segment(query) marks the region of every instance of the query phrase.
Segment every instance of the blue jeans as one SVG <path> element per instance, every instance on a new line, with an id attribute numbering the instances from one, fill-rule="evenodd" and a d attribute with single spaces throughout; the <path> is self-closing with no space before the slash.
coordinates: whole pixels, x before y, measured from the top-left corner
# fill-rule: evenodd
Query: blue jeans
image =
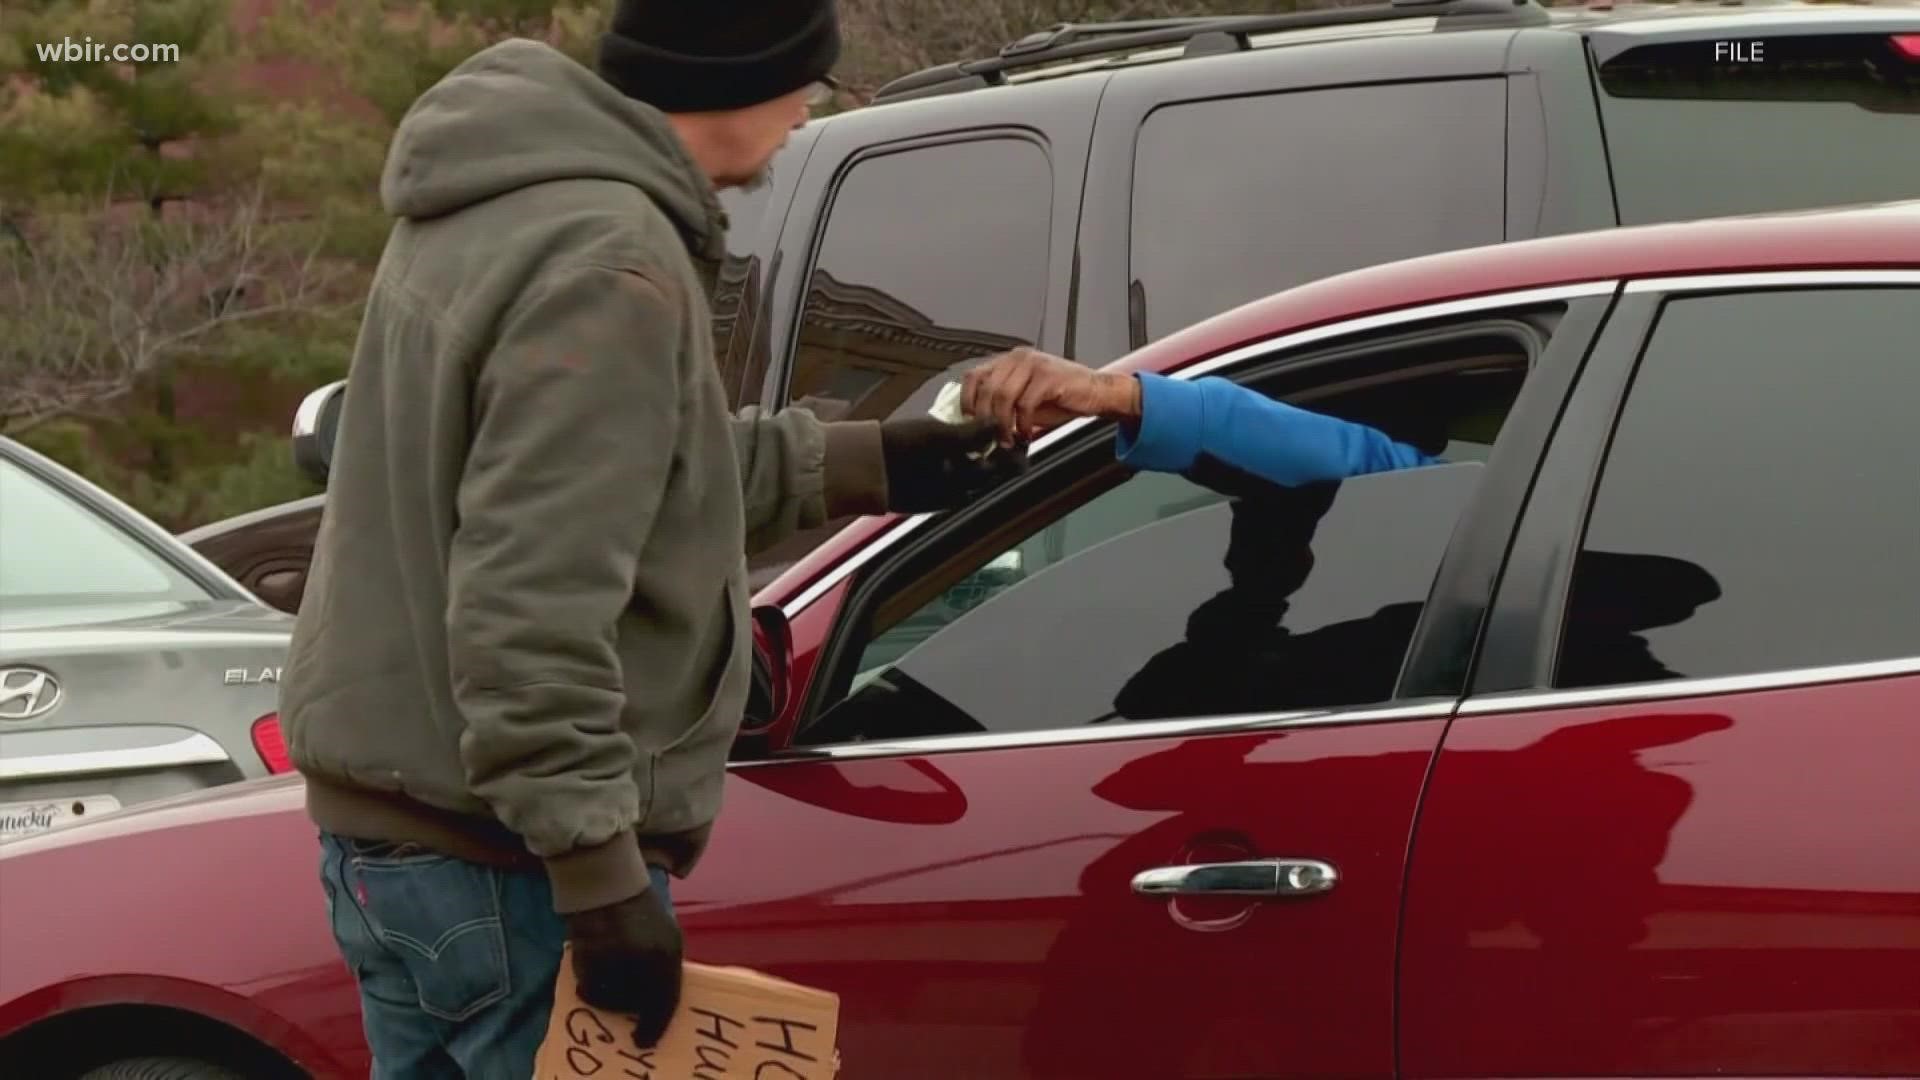
<path id="1" fill-rule="evenodd" d="M 431 852 L 414 845 L 353 840 L 323 833 L 321 877 L 336 942 L 359 987 L 364 1031 L 374 1058 L 371 1080 L 527 1080 L 548 1026 L 555 982 L 565 942 L 565 923 L 553 910 L 550 882 L 541 870 L 504 870 Z M 672 911 L 666 873 L 652 867 L 652 886 Z"/>

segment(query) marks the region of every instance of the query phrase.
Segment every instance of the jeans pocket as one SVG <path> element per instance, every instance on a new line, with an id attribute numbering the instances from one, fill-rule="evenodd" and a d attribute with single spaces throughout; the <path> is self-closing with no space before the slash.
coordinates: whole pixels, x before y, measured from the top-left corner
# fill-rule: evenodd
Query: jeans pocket
<path id="1" fill-rule="evenodd" d="M 485 866 L 403 845 L 379 855 L 354 855 L 351 860 L 361 905 L 380 943 L 402 962 L 415 984 L 420 1008 L 428 1014 L 452 1022 L 463 1021 L 507 996 L 511 988 L 500 902 L 500 874 Z"/>

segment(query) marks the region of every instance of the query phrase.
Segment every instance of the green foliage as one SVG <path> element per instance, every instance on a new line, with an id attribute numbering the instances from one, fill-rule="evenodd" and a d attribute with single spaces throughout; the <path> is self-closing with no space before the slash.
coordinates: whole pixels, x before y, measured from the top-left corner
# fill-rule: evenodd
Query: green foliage
<path id="1" fill-rule="evenodd" d="M 199 501 L 186 516 L 197 522 L 217 521 L 256 509 L 319 494 L 322 489 L 306 478 L 294 465 L 288 436 L 250 432 L 241 436 L 237 452 L 231 460 L 206 470 L 190 480 L 189 487 L 198 493 Z"/>
<path id="2" fill-rule="evenodd" d="M 247 154 L 256 162 L 261 181 L 273 201 L 301 208 L 299 217 L 285 222 L 289 244 L 365 268 L 376 263 L 391 225 L 378 200 L 378 185 L 390 132 L 387 124 L 349 115 L 314 100 L 243 104 L 239 109 Z"/>
<path id="3" fill-rule="evenodd" d="M 101 452 L 95 443 L 93 429 L 79 420 L 69 418 L 52 421 L 20 436 L 19 441 L 67 466 L 93 482 L 124 496 L 119 468 Z"/>
<path id="4" fill-rule="evenodd" d="M 323 385 L 346 376 L 359 319 L 358 305 L 337 310 L 309 312 L 272 323 L 235 326 L 227 331 L 217 350 L 209 350 L 209 362 L 237 374 L 304 389 Z M 281 424 L 292 421 L 289 413 Z"/>
<path id="5" fill-rule="evenodd" d="M 236 92 L 250 54 L 236 47 L 231 0 L 8 0 L 0 9 L 0 295 L 0 425 L 102 483 L 169 526 L 249 509 L 248 500 L 277 498 L 285 489 L 268 483 L 273 439 L 282 443 L 297 392 L 343 373 L 357 324 L 350 301 L 306 291 L 336 266 L 312 263 L 310 253 L 377 257 L 373 187 L 385 132 L 344 124 L 318 108 L 289 114 Z M 178 45 L 180 60 L 118 63 L 43 57 L 34 46 L 79 43 Z M 279 461 L 295 489 L 301 486 L 281 445 Z M 351 297 L 363 290 L 364 270 L 345 287 Z M 265 184 L 269 205 L 255 201 L 255 183 Z M 328 233 L 337 224 L 349 243 Z"/>
<path id="6" fill-rule="evenodd" d="M 98 430 L 71 419 L 40 428 L 20 441 L 58 460 L 108 490 L 161 525 L 175 531 L 320 493 L 321 489 L 293 467 L 290 440 L 285 435 L 249 431 L 239 437 L 235 446 L 217 459 L 189 467 L 177 483 L 161 484 L 139 467 L 129 467 L 117 455 L 110 441 L 103 441 Z"/>
<path id="7" fill-rule="evenodd" d="M 235 119 L 226 95 L 209 86 L 226 51 L 227 0 L 124 0 L 118 3 L 82 3 L 77 0 L 37 0 L 0 16 L 0 38 L 10 43 L 0 61 L 0 82 L 12 81 L 29 87 L 18 102 L 0 101 L 9 118 L 0 145 L 5 190 L 19 198 L 28 192 L 99 196 L 109 191 L 145 200 L 187 197 L 206 181 L 204 162 L 162 153 L 162 148 L 188 140 L 216 138 L 234 131 Z M 181 60 L 117 64 L 110 61 L 43 59 L 35 46 L 67 41 L 179 45 Z"/>
<path id="8" fill-rule="evenodd" d="M 516 36 L 544 40 L 581 60 L 589 56 L 593 39 L 602 27 L 611 0 L 592 0 L 558 5 L 540 0 L 339 0 L 328 11 L 315 13 L 297 5 L 283 6 L 265 20 L 253 45 L 257 50 L 316 62 L 339 75 L 348 91 L 375 107 L 389 129 L 400 121 L 415 100 L 461 62 L 492 43 Z"/>
<path id="9" fill-rule="evenodd" d="M 548 42 L 584 66 L 592 68 L 599 40 L 611 20 L 612 0 L 583 0 L 579 5 L 556 7 L 553 16 L 553 29 Z"/>
<path id="10" fill-rule="evenodd" d="M 316 14 L 304 5 L 280 5 L 261 25 L 251 46 L 256 52 L 310 61 L 335 74 L 345 90 L 375 107 L 389 129 L 401 119 L 415 98 L 480 46 L 480 40 L 459 28 L 439 32 L 423 8 L 384 4 L 379 0 L 340 0 L 331 9 Z"/>
<path id="11" fill-rule="evenodd" d="M 490 38 L 496 39 L 508 36 L 543 37 L 549 27 L 556 5 L 549 0 L 431 0 L 431 10 L 441 20 L 447 22 L 463 22 L 486 30 Z"/>

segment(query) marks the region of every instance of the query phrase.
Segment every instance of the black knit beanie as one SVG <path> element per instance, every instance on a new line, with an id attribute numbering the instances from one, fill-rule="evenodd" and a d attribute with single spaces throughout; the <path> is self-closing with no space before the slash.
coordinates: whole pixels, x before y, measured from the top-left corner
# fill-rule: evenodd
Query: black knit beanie
<path id="1" fill-rule="evenodd" d="M 597 60 L 599 75 L 625 95 L 668 112 L 719 111 L 747 107 L 772 100 L 827 76 L 839 57 L 841 42 L 833 0 L 617 0 L 610 30 L 601 39 Z"/>

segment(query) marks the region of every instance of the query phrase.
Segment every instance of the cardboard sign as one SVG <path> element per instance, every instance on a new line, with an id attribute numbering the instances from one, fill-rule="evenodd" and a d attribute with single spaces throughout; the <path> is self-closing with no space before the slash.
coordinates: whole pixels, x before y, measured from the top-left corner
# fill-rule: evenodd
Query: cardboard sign
<path id="1" fill-rule="evenodd" d="M 837 1033 L 838 995 L 792 983 L 743 968 L 684 964 L 682 1002 L 657 1048 L 639 1051 L 632 1042 L 632 1019 L 590 1007 L 578 998 L 569 950 L 562 960 L 548 1032 L 536 1058 L 534 1080 L 830 1080 L 838 1072 Z"/>

